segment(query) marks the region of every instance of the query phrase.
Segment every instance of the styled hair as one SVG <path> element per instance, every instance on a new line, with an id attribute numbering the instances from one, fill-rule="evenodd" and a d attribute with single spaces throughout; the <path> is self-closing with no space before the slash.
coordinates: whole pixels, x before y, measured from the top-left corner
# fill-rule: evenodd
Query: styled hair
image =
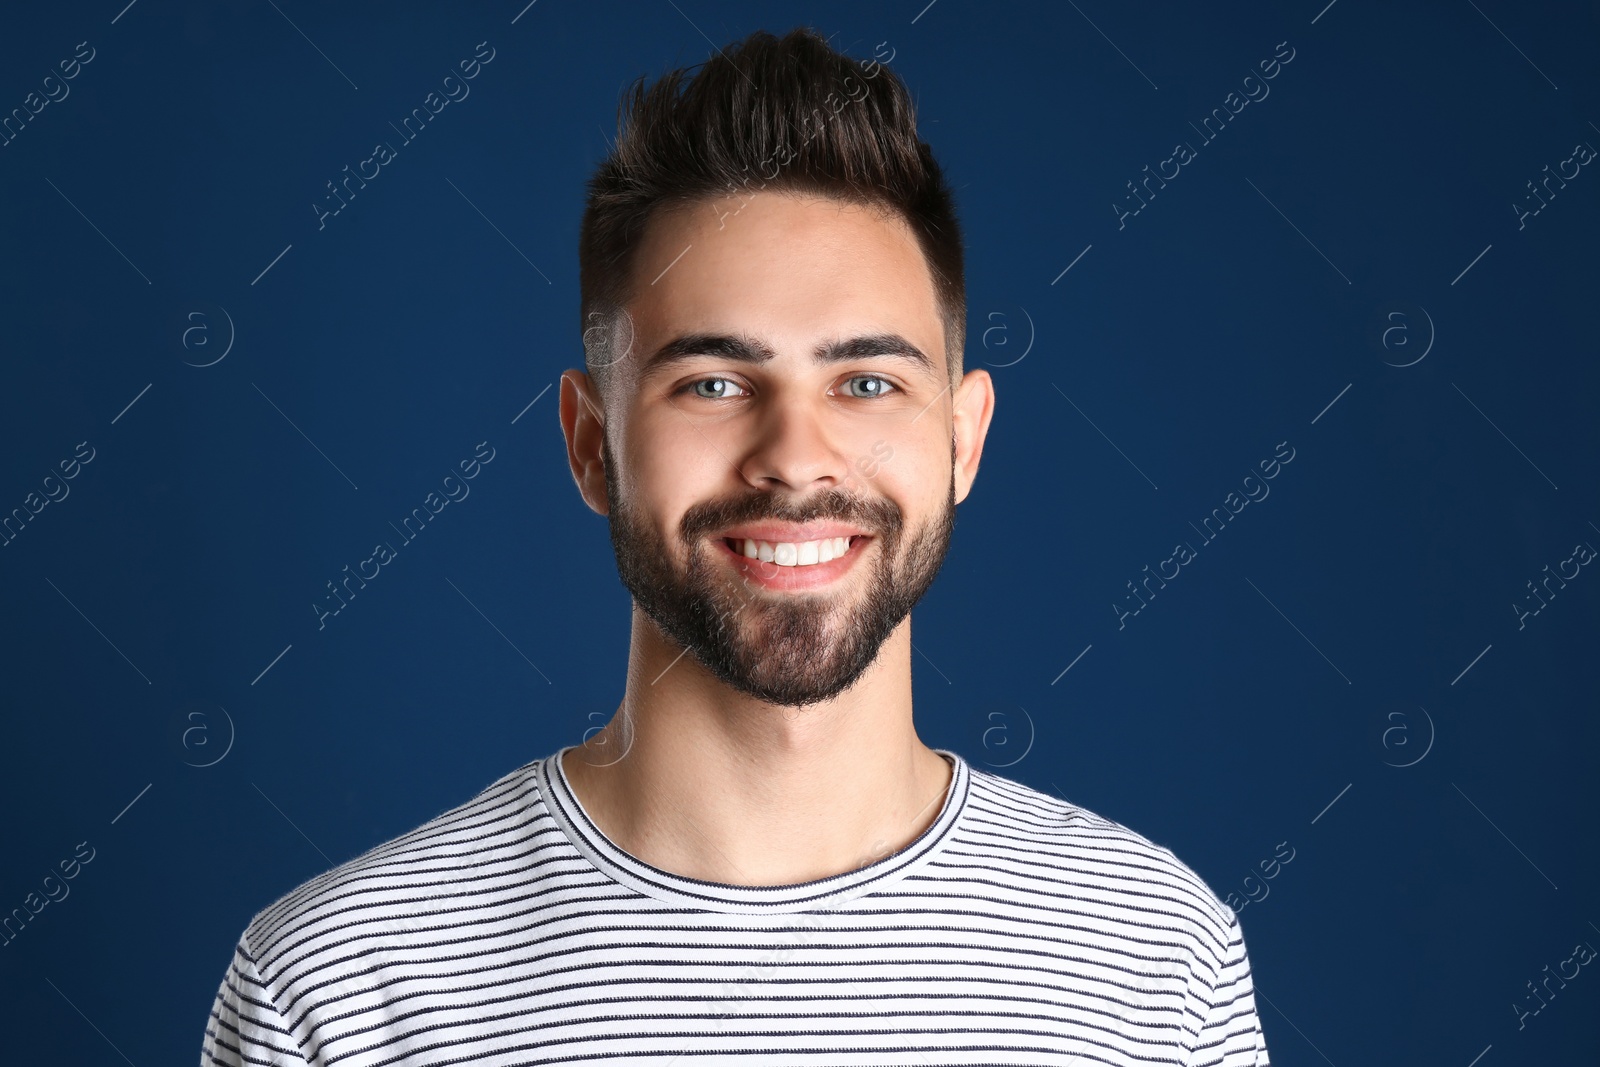
<path id="1" fill-rule="evenodd" d="M 647 88 L 642 75 L 624 90 L 618 107 L 618 137 L 589 180 L 579 240 L 580 314 L 587 370 L 603 393 L 611 367 L 629 357 L 633 342 L 631 323 L 623 330 L 625 307 L 632 295 L 635 252 L 653 214 L 721 197 L 764 190 L 824 196 L 897 214 L 910 225 L 929 268 L 942 322 L 951 387 L 961 378 L 966 316 L 962 242 L 953 196 L 928 145 L 917 138 L 914 101 L 901 78 L 877 61 L 859 62 L 835 50 L 814 30 L 796 27 L 781 38 L 759 30 L 698 65 L 669 71 Z"/>

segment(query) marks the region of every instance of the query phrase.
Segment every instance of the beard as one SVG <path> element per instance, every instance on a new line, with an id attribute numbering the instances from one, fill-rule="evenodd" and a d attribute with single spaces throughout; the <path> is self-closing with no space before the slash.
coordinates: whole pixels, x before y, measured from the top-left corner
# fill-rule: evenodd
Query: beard
<path id="1" fill-rule="evenodd" d="M 677 532 L 688 564 L 678 567 L 679 546 L 668 545 L 620 492 L 613 473 L 617 468 L 606 439 L 603 448 L 611 538 L 621 578 L 636 604 L 662 631 L 725 685 L 768 704 L 797 708 L 831 699 L 852 686 L 876 659 L 882 644 L 931 586 L 948 552 L 955 516 L 954 439 L 950 488 L 941 510 L 917 531 L 907 531 L 900 508 L 885 498 L 870 499 L 836 489 L 820 491 L 799 504 L 765 493 L 699 503 L 686 510 Z M 713 557 L 712 534 L 739 524 L 763 520 L 800 523 L 834 519 L 866 531 L 873 539 L 851 551 L 877 550 L 875 558 L 856 560 L 849 578 L 833 583 L 840 588 L 812 593 L 764 589 Z"/>

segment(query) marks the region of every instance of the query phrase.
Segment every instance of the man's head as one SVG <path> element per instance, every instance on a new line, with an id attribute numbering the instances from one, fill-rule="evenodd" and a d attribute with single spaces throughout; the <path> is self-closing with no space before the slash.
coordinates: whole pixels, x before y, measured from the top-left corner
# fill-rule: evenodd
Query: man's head
<path id="1" fill-rule="evenodd" d="M 671 210 L 714 212 L 720 228 L 734 224 L 750 195 L 758 191 L 820 194 L 852 204 L 870 204 L 901 216 L 915 235 L 936 293 L 952 387 L 961 379 L 965 329 L 964 256 L 953 196 L 930 149 L 917 135 L 914 102 L 900 77 L 877 60 L 859 62 L 834 50 L 813 31 L 797 28 L 780 39 L 762 30 L 706 61 L 691 78 L 689 68 L 670 71 L 647 87 L 642 76 L 629 87 L 618 106 L 618 141 L 590 178 L 579 242 L 580 310 L 587 372 L 605 394 L 614 368 L 635 356 L 625 308 L 655 277 L 634 269 L 642 235 L 651 219 Z"/>
<path id="2" fill-rule="evenodd" d="M 933 581 L 949 544 L 955 505 L 970 490 L 994 401 L 986 371 L 960 372 L 965 318 L 961 244 L 949 192 L 926 145 L 917 140 L 909 94 L 891 71 L 842 57 L 814 34 L 796 30 L 780 40 L 762 32 L 708 62 L 685 87 L 680 70 L 633 94 L 616 147 L 592 181 L 579 245 L 587 372 L 563 375 L 561 415 L 574 475 L 590 507 L 609 516 L 620 574 L 641 612 L 723 683 L 768 703 L 799 706 L 829 699 L 854 683 Z"/>

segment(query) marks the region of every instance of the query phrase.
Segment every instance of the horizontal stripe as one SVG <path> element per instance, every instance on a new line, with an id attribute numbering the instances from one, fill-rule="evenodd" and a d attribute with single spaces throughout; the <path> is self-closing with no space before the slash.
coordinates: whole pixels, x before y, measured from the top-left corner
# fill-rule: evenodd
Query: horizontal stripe
<path id="1" fill-rule="evenodd" d="M 796 885 L 738 886 L 675 875 L 631 856 L 606 838 L 581 806 L 560 768 L 560 752 L 517 768 L 459 806 L 301 885 L 258 912 L 244 930 L 217 993 L 203 1042 L 202 1065 L 417 1067 L 645 1063 L 669 1067 L 1088 1065 L 1184 1064 L 1188 1067 L 1268 1067 L 1245 944 L 1236 915 L 1170 850 L 1109 819 L 936 750 L 954 765 L 950 787 L 935 821 L 906 848 L 859 869 Z"/>

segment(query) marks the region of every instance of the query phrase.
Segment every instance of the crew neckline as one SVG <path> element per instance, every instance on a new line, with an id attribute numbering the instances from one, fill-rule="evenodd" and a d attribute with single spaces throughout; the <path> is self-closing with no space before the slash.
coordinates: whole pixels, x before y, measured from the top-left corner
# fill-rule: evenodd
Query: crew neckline
<path id="1" fill-rule="evenodd" d="M 927 864 L 945 846 L 967 806 L 971 777 L 967 762 L 957 752 L 939 748 L 932 749 L 952 764 L 952 776 L 936 820 L 905 848 L 857 869 L 806 882 L 767 886 L 744 886 L 677 875 L 637 859 L 610 841 L 586 812 L 573 791 L 562 766 L 562 757 L 577 746 L 572 744 L 539 761 L 536 771 L 540 797 L 548 812 L 574 846 L 603 873 L 620 884 L 667 903 L 707 911 L 754 914 L 814 911 L 836 906 L 868 892 L 881 890 Z"/>

